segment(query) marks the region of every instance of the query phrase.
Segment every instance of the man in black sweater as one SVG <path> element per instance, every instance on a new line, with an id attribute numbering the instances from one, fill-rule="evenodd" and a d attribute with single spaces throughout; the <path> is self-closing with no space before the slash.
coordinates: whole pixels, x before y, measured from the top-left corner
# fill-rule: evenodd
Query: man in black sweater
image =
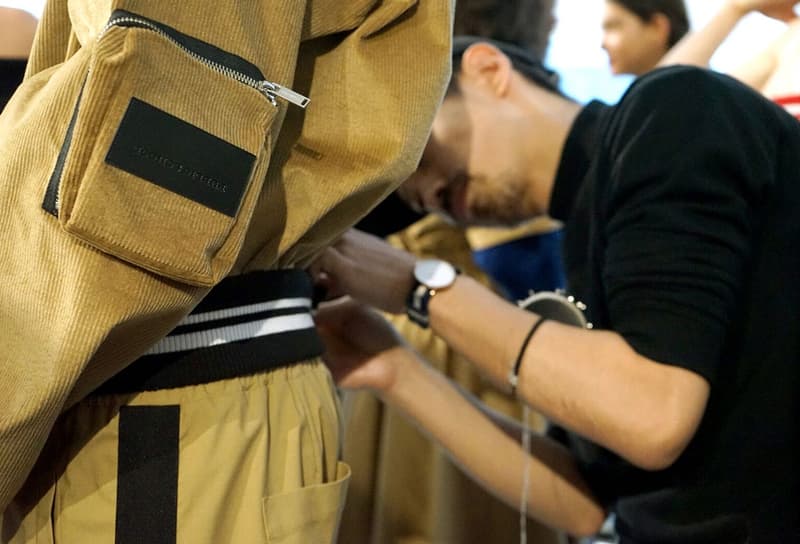
<path id="1" fill-rule="evenodd" d="M 565 256 L 570 293 L 585 302 L 592 331 L 551 322 L 509 304 L 442 262 L 421 262 L 355 230 L 320 257 L 311 270 L 334 294 L 344 293 L 387 312 L 407 311 L 415 320 L 434 329 L 495 382 L 509 384 L 518 396 L 565 431 L 558 442 L 549 436 L 533 436 L 529 454 L 418 357 L 399 340 L 376 314 L 352 301 L 333 303 L 316 317 L 328 347 L 328 362 L 342 386 L 371 388 L 434 435 L 473 476 L 512 504 L 525 504 L 528 514 L 577 536 L 594 534 L 609 511 L 615 513 L 621 543 L 774 543 L 800 540 L 800 470 L 797 465 L 800 367 L 800 220 L 800 126 L 785 112 L 727 76 L 687 67 L 661 69 L 637 80 L 616 107 L 593 102 L 583 107 L 536 83 L 536 63 L 505 54 L 502 45 L 463 39 L 454 50 L 454 81 L 438 114 L 418 172 L 400 189 L 403 198 L 420 208 L 442 212 L 462 223 L 515 223 L 546 212 L 566 223 Z"/>

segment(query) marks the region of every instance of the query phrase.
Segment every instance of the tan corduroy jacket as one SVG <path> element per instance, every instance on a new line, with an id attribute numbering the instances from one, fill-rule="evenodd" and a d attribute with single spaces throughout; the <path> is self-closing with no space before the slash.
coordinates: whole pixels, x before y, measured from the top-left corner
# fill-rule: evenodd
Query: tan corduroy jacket
<path id="1" fill-rule="evenodd" d="M 223 277 L 249 270 L 300 267 L 398 185 L 416 166 L 449 75 L 452 4 L 451 0 L 256 0 L 216 3 L 195 0 L 50 0 L 40 25 L 25 81 L 0 118 L 0 503 L 1 513 L 28 474 L 58 414 L 137 357 L 167 332 Z M 306 110 L 285 100 L 299 100 L 284 87 L 311 98 Z"/>

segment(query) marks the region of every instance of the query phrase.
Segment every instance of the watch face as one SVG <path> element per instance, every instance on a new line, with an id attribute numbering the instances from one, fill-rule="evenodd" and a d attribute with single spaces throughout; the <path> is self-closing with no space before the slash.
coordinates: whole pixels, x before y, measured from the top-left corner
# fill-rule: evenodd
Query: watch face
<path id="1" fill-rule="evenodd" d="M 417 261 L 414 270 L 415 279 L 427 287 L 434 289 L 439 289 L 450 286 L 456 278 L 456 272 L 453 266 L 446 262 L 435 259 L 426 259 Z"/>

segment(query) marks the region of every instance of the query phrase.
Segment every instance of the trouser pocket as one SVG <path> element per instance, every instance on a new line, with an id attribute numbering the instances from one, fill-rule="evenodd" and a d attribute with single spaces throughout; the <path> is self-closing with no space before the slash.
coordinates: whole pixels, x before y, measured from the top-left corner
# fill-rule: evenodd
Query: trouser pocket
<path id="1" fill-rule="evenodd" d="M 338 462 L 336 478 L 328 483 L 307 486 L 299 489 L 265 498 L 263 505 L 265 527 L 269 544 L 305 544 L 309 543 L 322 544 L 335 542 L 351 474 L 350 468 L 346 463 Z"/>
<path id="2" fill-rule="evenodd" d="M 88 72 L 43 200 L 43 208 L 57 217 L 64 230 L 105 253 L 169 278 L 200 286 L 213 285 L 229 272 L 239 252 L 266 174 L 271 149 L 270 128 L 277 114 L 276 97 L 283 97 L 304 107 L 306 99 L 266 80 L 258 67 L 244 59 L 150 19 L 118 9 L 93 46 Z"/>

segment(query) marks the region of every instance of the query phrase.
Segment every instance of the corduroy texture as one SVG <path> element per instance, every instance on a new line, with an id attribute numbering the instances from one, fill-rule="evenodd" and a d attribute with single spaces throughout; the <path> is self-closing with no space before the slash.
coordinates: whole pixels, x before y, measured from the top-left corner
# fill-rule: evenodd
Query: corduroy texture
<path id="1" fill-rule="evenodd" d="M 92 117 L 91 108 L 107 108 L 107 113 L 85 127 L 101 140 L 115 131 L 120 97 L 145 91 L 150 99 L 258 153 L 257 169 L 234 226 L 224 226 L 199 211 L 187 245 L 213 248 L 197 262 L 207 262 L 214 281 L 231 271 L 301 266 L 399 184 L 415 168 L 448 78 L 452 7 L 448 1 L 383 0 L 239 2 L 217 6 L 195 0 L 177 3 L 152 0 L 52 0 L 46 8 L 24 83 L 0 118 L 0 233 L 0 261 L 4 267 L 0 293 L 0 512 L 4 509 L 29 472 L 58 414 L 140 355 L 170 330 L 208 291 L 160 274 L 182 277 L 152 266 L 123 250 L 113 257 L 98 248 L 98 238 L 120 242 L 110 231 L 134 216 L 141 226 L 141 202 L 108 201 L 108 217 L 102 218 L 103 203 L 91 187 L 103 180 L 82 178 L 80 173 L 104 176 L 107 167 L 92 162 L 91 149 L 72 147 L 66 161 L 75 198 L 70 221 L 85 201 L 108 228 L 86 219 L 80 232 L 89 243 L 62 229 L 65 218 L 55 218 L 42 209 L 43 198 L 90 64 L 98 59 L 101 47 L 117 46 L 104 62 L 125 61 L 127 48 L 146 46 L 142 31 L 114 29 L 121 43 L 97 39 L 113 9 L 126 9 L 163 23 L 257 64 L 268 79 L 309 95 L 312 103 L 305 112 L 282 104 L 270 122 L 263 111 L 240 96 L 232 118 L 223 110 L 226 92 L 215 78 L 199 83 L 187 74 L 197 68 L 178 65 L 166 80 L 147 71 L 109 76 L 109 95 L 95 94 L 79 107 L 79 119 Z M 186 242 L 172 230 L 163 213 L 162 233 L 153 225 L 123 243 L 125 247 L 139 244 L 139 252 L 188 264 Z M 261 149 L 253 149 L 253 133 L 269 124 Z M 126 194 L 156 204 L 158 198 L 134 191 Z M 181 206 L 165 196 L 166 209 Z"/>
<path id="2" fill-rule="evenodd" d="M 262 93 L 191 59 L 171 42 L 148 29 L 113 27 L 98 42 L 89 64 L 90 74 L 85 83 L 59 190 L 59 220 L 69 233 L 114 256 L 175 280 L 210 287 L 228 274 L 237 256 L 265 176 L 271 145 L 270 128 L 278 110 Z M 106 157 L 133 96 L 253 155 L 255 160 L 247 190 L 236 217 L 232 218 L 152 183 L 143 183 L 140 178 L 109 163 Z M 140 161 L 153 160 L 148 149 L 142 148 Z"/>

